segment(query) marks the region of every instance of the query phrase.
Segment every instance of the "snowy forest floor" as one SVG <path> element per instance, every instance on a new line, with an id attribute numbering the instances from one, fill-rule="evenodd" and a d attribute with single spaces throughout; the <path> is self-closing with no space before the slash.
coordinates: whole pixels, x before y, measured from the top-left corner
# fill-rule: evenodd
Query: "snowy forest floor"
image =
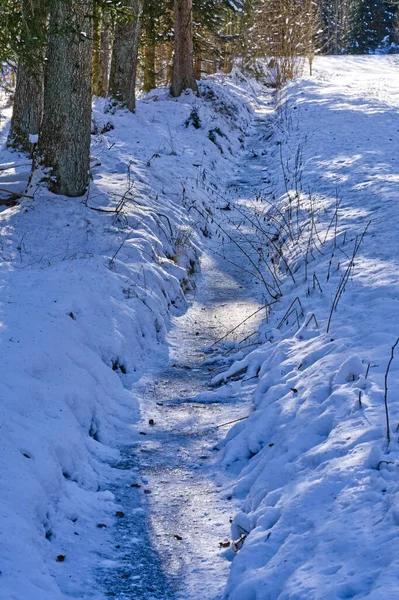
<path id="1" fill-rule="evenodd" d="M 99 158 L 91 191 L 85 202 L 55 198 L 39 187 L 33 199 L 2 211 L 2 286 L 3 430 L 1 466 L 2 530 L 0 597 L 8 600 L 125 599 L 166 600 L 330 600 L 399 597 L 397 546 L 399 453 L 397 445 L 399 358 L 393 360 L 389 376 L 390 445 L 387 441 L 384 399 L 384 376 L 393 344 L 399 335 L 398 198 L 399 65 L 396 57 L 318 57 L 314 77 L 291 82 L 276 99 L 273 93 L 239 75 L 202 82 L 200 99 L 190 94 L 174 102 L 161 89 L 138 103 L 137 115 L 104 115 L 101 101 L 95 104 L 93 154 Z M 18 169 L 5 180 L 6 185 L 25 186 L 27 173 L 24 166 L 18 183 Z M 101 212 L 117 206 L 123 196 L 123 210 L 115 215 Z M 16 156 L 3 149 L 1 162 L 12 161 Z M 8 115 L 5 109 L 2 136 L 7 134 Z"/>

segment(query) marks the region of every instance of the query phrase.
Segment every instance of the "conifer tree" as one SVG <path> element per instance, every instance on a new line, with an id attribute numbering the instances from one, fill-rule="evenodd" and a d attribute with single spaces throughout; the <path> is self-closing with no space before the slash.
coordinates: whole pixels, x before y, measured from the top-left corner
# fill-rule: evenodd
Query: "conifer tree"
<path id="1" fill-rule="evenodd" d="M 126 0 L 124 7 L 125 9 L 123 14 L 119 16 L 115 30 L 111 64 L 111 69 L 109 83 L 109 91 L 110 95 L 114 100 L 123 104 L 132 112 L 135 112 L 136 100 L 135 94 L 138 52 L 141 28 L 141 18 L 143 6 L 142 0 Z"/>
<path id="2" fill-rule="evenodd" d="M 197 92 L 197 86 L 194 73 L 193 52 L 192 6 L 192 0 L 175 0 L 174 9 L 174 48 L 173 71 L 172 82 L 170 91 L 172 96 L 177 97 L 186 89 L 191 89 Z"/>
<path id="3" fill-rule="evenodd" d="M 55 193 L 74 197 L 82 195 L 86 190 L 89 179 L 89 162 L 91 119 L 92 81 L 92 0 L 53 0 L 50 15 L 50 24 L 48 46 L 45 68 L 44 109 L 42 127 L 39 139 L 39 149 L 43 165 L 50 169 L 50 189 Z"/>

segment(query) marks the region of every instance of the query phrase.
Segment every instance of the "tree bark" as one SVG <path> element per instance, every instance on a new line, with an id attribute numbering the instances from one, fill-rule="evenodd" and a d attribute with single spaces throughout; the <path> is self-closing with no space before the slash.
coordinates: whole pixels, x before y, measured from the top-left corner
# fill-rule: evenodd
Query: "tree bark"
<path id="1" fill-rule="evenodd" d="M 155 64 L 155 49 L 156 45 L 155 32 L 155 20 L 150 18 L 146 26 L 145 37 L 144 60 L 144 79 L 143 86 L 144 92 L 148 93 L 149 92 L 156 87 Z"/>
<path id="2" fill-rule="evenodd" d="M 109 58 L 110 60 L 110 28 L 111 30 L 109 14 L 105 13 L 103 15 L 100 39 L 100 63 L 99 68 L 98 91 L 98 95 L 101 97 L 106 97 L 108 92 Z"/>
<path id="3" fill-rule="evenodd" d="M 173 43 L 171 42 L 167 42 L 166 45 L 166 61 L 167 65 L 166 70 L 166 85 L 170 85 L 172 81 L 173 75 Z"/>
<path id="4" fill-rule="evenodd" d="M 43 165 L 50 168 L 51 181 L 50 188 L 54 193 L 73 197 L 82 195 L 88 186 L 89 174 L 92 82 L 92 0 L 56 0 L 52 6 L 50 17 L 50 26 L 45 76 L 44 111 L 42 128 L 39 140 L 39 151 Z"/>
<path id="5" fill-rule="evenodd" d="M 173 97 L 177 97 L 186 89 L 191 89 L 197 92 L 197 86 L 194 74 L 193 55 L 192 13 L 192 0 L 175 0 L 174 41 L 174 54 L 172 83 L 170 92 Z"/>
<path id="6" fill-rule="evenodd" d="M 97 96 L 98 95 L 99 85 L 100 61 L 100 54 L 101 50 L 100 46 L 101 26 L 101 16 L 99 7 L 97 2 L 95 2 L 93 12 L 93 33 L 92 37 L 93 41 L 92 64 L 92 76 L 93 94 Z"/>
<path id="7" fill-rule="evenodd" d="M 195 55 L 195 60 L 194 64 L 195 76 L 196 80 L 201 80 L 202 74 L 202 58 L 201 53 L 199 50 Z"/>
<path id="8" fill-rule="evenodd" d="M 109 86 L 109 93 L 115 100 L 124 104 L 131 112 L 135 112 L 135 95 L 138 49 L 140 36 L 142 7 L 142 0 L 127 0 L 125 5 L 128 10 L 130 18 L 119 22 L 116 27 L 114 39 Z"/>
<path id="9" fill-rule="evenodd" d="M 13 107 L 13 112 L 10 130 L 7 141 L 8 146 L 24 152 L 31 152 L 32 146 L 29 136 L 39 134 L 43 113 L 43 65 L 39 62 L 36 67 L 35 73 L 32 73 L 32 69 L 21 61 L 18 66 L 16 84 Z"/>
<path id="10" fill-rule="evenodd" d="M 47 15 L 46 5 L 39 0 L 22 0 L 21 9 L 24 23 L 23 36 L 28 43 L 29 51 L 25 48 L 21 52 L 18 62 L 16 85 L 13 104 L 13 113 L 10 130 L 7 142 L 7 146 L 26 152 L 31 151 L 32 145 L 29 139 L 30 134 L 35 135 L 39 133 L 43 112 L 43 104 L 44 52 L 41 38 L 44 33 Z"/>

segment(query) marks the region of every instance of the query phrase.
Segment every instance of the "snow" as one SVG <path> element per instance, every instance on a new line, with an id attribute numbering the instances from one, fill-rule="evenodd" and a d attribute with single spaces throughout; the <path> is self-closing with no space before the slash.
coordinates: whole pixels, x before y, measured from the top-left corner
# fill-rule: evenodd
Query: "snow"
<path id="1" fill-rule="evenodd" d="M 36 173 L 27 197 L 18 206 L 1 206 L 0 323 L 2 360 L 0 486 L 0 597 L 9 600 L 65 600 L 72 597 L 100 600 L 108 596 L 196 600 L 335 600 L 352 597 L 379 600 L 398 596 L 397 526 L 399 522 L 397 470 L 399 354 L 393 358 L 387 379 L 391 443 L 387 439 L 383 378 L 399 331 L 397 236 L 399 63 L 395 56 L 316 57 L 313 77 L 304 76 L 277 94 L 277 111 L 270 105 L 273 93 L 235 71 L 230 79 L 218 75 L 200 84 L 201 97 L 189 92 L 175 101 L 163 89 L 140 99 L 135 116 L 95 100 L 90 193 L 80 200 L 51 196 Z M 29 176 L 25 158 L 3 148 L 11 111 L 1 108 L 1 155 L 0 188 L 23 191 Z M 231 535 L 232 546 L 219 548 Z"/>
<path id="2" fill-rule="evenodd" d="M 391 443 L 387 442 L 384 400 L 384 377 L 391 351 L 399 333 L 397 238 L 399 179 L 397 175 L 398 139 L 399 71 L 397 57 L 319 57 L 315 62 L 315 75 L 289 84 L 283 93 L 277 114 L 270 119 L 271 132 L 264 166 L 270 178 L 266 192 L 274 196 L 282 212 L 287 209 L 287 190 L 295 200 L 295 183 L 299 192 L 298 228 L 303 232 L 291 242 L 282 230 L 283 248 L 296 280 L 295 286 L 286 275 L 281 302 L 273 308 L 268 325 L 263 325 L 264 335 L 271 339 L 218 376 L 215 382 L 227 381 L 235 372 L 248 368 L 247 374 L 257 373 L 258 381 L 253 397 L 253 411 L 250 418 L 232 428 L 225 441 L 223 463 L 227 469 L 240 470 L 233 494 L 241 503 L 241 509 L 232 522 L 232 538 L 237 540 L 245 530 L 245 541 L 233 561 L 224 598 L 231 600 L 332 600 L 369 597 L 375 600 L 398 596 L 397 557 L 398 434 L 399 408 L 396 391 L 399 381 L 399 364 L 396 356 L 390 367 L 388 396 Z M 370 225 L 356 256 L 327 332 L 330 311 L 342 276 L 351 264 L 352 251 L 370 221 Z M 303 308 L 284 320 L 284 315 L 297 295 Z M 294 169 L 298 146 L 302 156 L 300 169 Z"/>
<path id="3" fill-rule="evenodd" d="M 163 89 L 139 101 L 136 116 L 124 111 L 104 114 L 104 101 L 96 101 L 93 116 L 93 181 L 88 195 L 81 200 L 52 196 L 40 182 L 41 172 L 36 172 L 28 193 L 34 195 L 14 207 L 4 207 L 0 215 L 1 239 L 1 354 L 2 358 L 1 403 L 1 500 L 0 597 L 9 600 L 56 600 L 71 597 L 102 599 L 105 593 L 103 583 L 98 581 L 98 565 L 110 565 L 119 505 L 113 491 L 120 471 L 112 467 L 121 460 L 120 447 L 141 439 L 136 424 L 140 416 L 139 406 L 132 387 L 151 363 L 166 361 L 168 351 L 165 336 L 173 318 L 187 309 L 186 292 L 190 290 L 200 251 L 202 218 L 188 213 L 187 205 L 194 196 L 198 206 L 207 207 L 210 193 L 199 181 L 214 172 L 220 181 L 231 168 L 253 114 L 249 102 L 251 94 L 232 79 L 224 83 L 216 80 L 202 84 L 200 99 L 191 93 L 173 101 Z M 3 106 L 0 162 L 9 167 L 0 178 L 0 187 L 10 189 L 17 178 L 17 191 L 23 191 L 28 177 L 18 178 L 27 160 L 4 148 L 11 110 Z M 188 120 L 194 108 L 200 114 L 200 128 L 196 130 Z M 209 138 L 210 129 L 217 129 L 214 143 Z"/>

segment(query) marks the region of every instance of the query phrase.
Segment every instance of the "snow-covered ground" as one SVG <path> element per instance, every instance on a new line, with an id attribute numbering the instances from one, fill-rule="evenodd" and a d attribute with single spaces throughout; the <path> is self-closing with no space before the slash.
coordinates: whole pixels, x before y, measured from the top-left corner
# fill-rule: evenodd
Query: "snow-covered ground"
<path id="1" fill-rule="evenodd" d="M 83 200 L 54 197 L 41 186 L 17 207 L 4 207 L 0 214 L 1 440 L 0 475 L 0 600 L 50 600 L 119 598 L 214 600 L 221 598 L 232 561 L 224 597 L 229 600 L 333 600 L 368 597 L 377 600 L 399 597 L 396 550 L 399 519 L 397 472 L 399 347 L 390 367 L 388 396 L 391 442 L 387 443 L 384 378 L 391 350 L 399 334 L 398 277 L 399 115 L 399 61 L 395 56 L 317 58 L 314 77 L 293 82 L 281 93 L 277 112 L 271 108 L 273 92 L 237 76 L 202 82 L 200 99 L 190 93 L 176 101 L 160 90 L 139 101 L 136 115 L 105 113 L 102 100 L 95 104 L 93 132 L 93 176 L 90 195 Z M 28 178 L 27 167 L 0 173 L 0 188 L 23 189 Z M 19 159 L 4 148 L 10 110 L 3 108 L 0 164 Z M 249 415 L 223 436 L 227 427 L 214 427 Z M 195 276 L 201 255 L 202 274 Z M 266 303 L 259 313 L 239 324 Z"/>
<path id="2" fill-rule="evenodd" d="M 216 202 L 212 197 L 234 167 L 253 113 L 249 102 L 254 92 L 233 80 L 202 84 L 200 99 L 190 93 L 175 101 L 161 90 L 139 102 L 136 116 L 124 111 L 104 114 L 104 103 L 96 102 L 93 118 L 93 179 L 89 195 L 82 200 L 51 196 L 38 182 L 40 174 L 36 174 L 28 195 L 17 207 L 3 206 L 0 215 L 1 239 L 1 300 L 0 307 L 2 374 L 0 386 L 1 410 L 0 505 L 0 596 L 2 600 L 56 600 L 67 597 L 102 598 L 107 591 L 97 569 L 107 562 L 121 518 L 115 514 L 122 510 L 113 492 L 119 480 L 120 447 L 143 440 L 134 424 L 141 413 L 131 385 L 152 365 L 165 362 L 168 352 L 165 336 L 173 317 L 183 313 L 187 308 L 186 293 L 191 289 L 207 219 L 199 214 Z M 4 149 L 11 111 L 4 106 L 1 119 L 1 164 L 17 162 L 22 166 L 0 173 L 0 187 L 23 191 L 29 176 L 26 160 Z M 187 209 L 194 200 L 198 211 Z"/>
<path id="3" fill-rule="evenodd" d="M 282 297 L 263 332 L 271 339 L 217 379 L 248 369 L 244 377 L 257 376 L 253 415 L 229 432 L 224 451 L 223 463 L 230 468 L 242 468 L 233 492 L 243 508 L 232 523 L 232 536 L 243 546 L 234 560 L 225 595 L 229 600 L 334 600 L 346 598 L 370 598 L 377 600 L 399 597 L 398 557 L 399 515 L 398 493 L 399 353 L 398 348 L 388 375 L 389 437 L 388 444 L 384 398 L 384 378 L 393 345 L 399 336 L 399 208 L 399 59 L 395 57 L 334 57 L 317 59 L 314 78 L 305 77 L 285 88 L 278 113 L 270 121 L 270 139 L 264 147 L 268 154 L 266 169 L 271 181 L 261 194 L 275 198 L 279 211 L 265 228 L 274 226 L 282 252 L 296 282 L 286 275 Z M 285 316 L 292 302 L 294 311 Z M 279 255 L 280 266 L 287 268 Z"/>

